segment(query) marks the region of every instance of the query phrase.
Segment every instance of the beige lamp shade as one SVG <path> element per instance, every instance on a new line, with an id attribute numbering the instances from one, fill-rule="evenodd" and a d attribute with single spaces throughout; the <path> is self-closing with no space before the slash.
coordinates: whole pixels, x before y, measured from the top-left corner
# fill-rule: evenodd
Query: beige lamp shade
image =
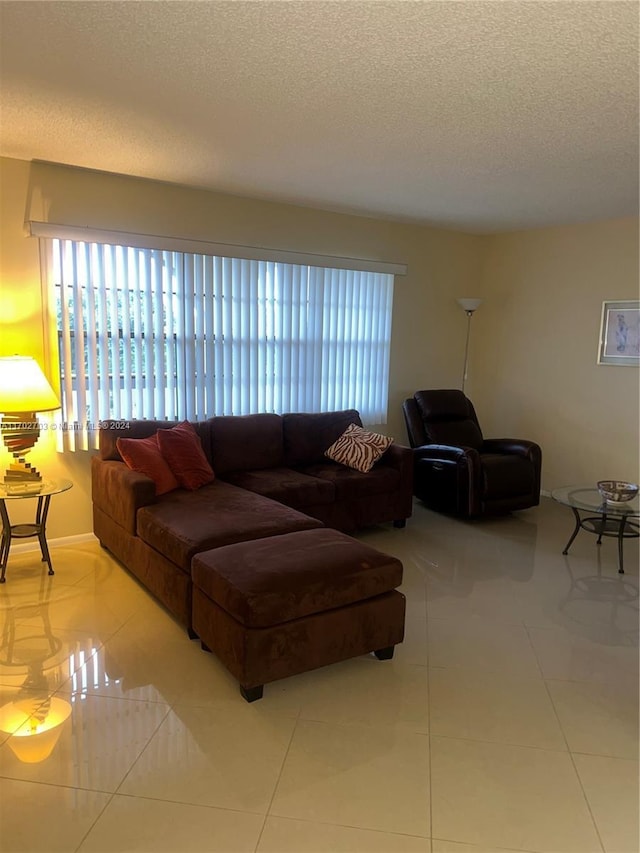
<path id="1" fill-rule="evenodd" d="M 7 413 L 30 413 L 51 411 L 59 408 L 60 404 L 58 399 L 37 362 L 34 358 L 21 356 L 0 357 L 0 412 Z"/>
<path id="2" fill-rule="evenodd" d="M 26 460 L 26 455 L 36 443 L 40 432 L 39 425 L 35 418 L 35 413 L 51 411 L 61 407 L 58 399 L 35 359 L 23 356 L 0 357 L 0 410 L 3 414 L 2 421 L 2 441 L 12 457 L 12 461 L 4 476 L 4 484 L 39 483 L 42 479 L 41 475 L 33 465 Z"/>

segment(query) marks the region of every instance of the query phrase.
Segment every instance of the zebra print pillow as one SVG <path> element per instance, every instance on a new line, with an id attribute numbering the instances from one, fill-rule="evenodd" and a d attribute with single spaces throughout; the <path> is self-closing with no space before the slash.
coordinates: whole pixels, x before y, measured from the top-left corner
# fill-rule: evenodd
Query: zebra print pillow
<path id="1" fill-rule="evenodd" d="M 325 452 L 325 456 L 339 463 L 364 473 L 369 472 L 375 463 L 383 454 L 392 443 L 393 439 L 382 435 L 369 432 L 355 424 L 350 424 L 345 431 Z"/>

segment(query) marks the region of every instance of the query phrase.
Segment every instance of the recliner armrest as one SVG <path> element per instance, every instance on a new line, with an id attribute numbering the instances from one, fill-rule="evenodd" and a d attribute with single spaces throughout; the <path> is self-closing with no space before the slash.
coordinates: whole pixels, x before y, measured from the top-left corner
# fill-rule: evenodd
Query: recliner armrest
<path id="1" fill-rule="evenodd" d="M 475 515 L 479 509 L 479 496 L 481 477 L 481 458 L 479 452 L 473 448 L 464 446 L 428 444 L 413 449 L 415 471 L 414 475 L 416 486 L 415 494 L 421 499 L 429 501 L 435 496 L 436 507 L 445 511 L 465 515 Z"/>
<path id="2" fill-rule="evenodd" d="M 485 439 L 482 446 L 482 452 L 515 454 L 528 457 L 533 460 L 541 457 L 541 451 L 539 446 L 534 442 L 521 439 L 502 438 L 498 439 Z"/>
<path id="3" fill-rule="evenodd" d="M 475 462 L 479 462 L 479 452 L 472 448 L 463 446 L 429 444 L 414 448 L 413 452 L 416 459 L 428 459 L 436 461 L 438 460 L 456 462 L 462 462 L 471 459 Z"/>

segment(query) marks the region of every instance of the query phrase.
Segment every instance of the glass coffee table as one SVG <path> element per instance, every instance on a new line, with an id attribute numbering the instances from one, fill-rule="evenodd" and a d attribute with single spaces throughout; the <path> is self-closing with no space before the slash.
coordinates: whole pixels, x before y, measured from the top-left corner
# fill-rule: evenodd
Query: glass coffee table
<path id="1" fill-rule="evenodd" d="M 602 537 L 612 537 L 618 539 L 618 549 L 619 573 L 624 573 L 623 558 L 623 544 L 625 539 L 640 537 L 640 499 L 638 495 L 632 500 L 622 503 L 612 503 L 604 500 L 597 488 L 585 485 L 564 486 L 552 491 L 551 495 L 554 500 L 571 508 L 575 518 L 575 527 L 562 553 L 566 555 L 580 528 L 598 536 L 597 544 L 601 545 Z"/>

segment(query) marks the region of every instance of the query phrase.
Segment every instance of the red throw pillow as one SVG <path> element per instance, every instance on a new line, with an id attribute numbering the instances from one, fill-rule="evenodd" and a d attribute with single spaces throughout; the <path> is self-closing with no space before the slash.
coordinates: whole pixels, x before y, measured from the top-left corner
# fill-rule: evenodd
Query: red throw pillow
<path id="1" fill-rule="evenodd" d="M 147 438 L 137 439 L 117 438 L 116 446 L 125 463 L 130 469 L 147 476 L 154 481 L 156 488 L 156 495 L 161 495 L 178 488 L 179 484 L 171 469 L 161 453 L 157 439 L 157 433 Z"/>
<path id="2" fill-rule="evenodd" d="M 170 429 L 163 429 L 158 431 L 158 445 L 163 456 L 180 485 L 189 490 L 195 490 L 213 481 L 216 476 L 204 453 L 200 439 L 194 428 L 187 420 Z"/>

